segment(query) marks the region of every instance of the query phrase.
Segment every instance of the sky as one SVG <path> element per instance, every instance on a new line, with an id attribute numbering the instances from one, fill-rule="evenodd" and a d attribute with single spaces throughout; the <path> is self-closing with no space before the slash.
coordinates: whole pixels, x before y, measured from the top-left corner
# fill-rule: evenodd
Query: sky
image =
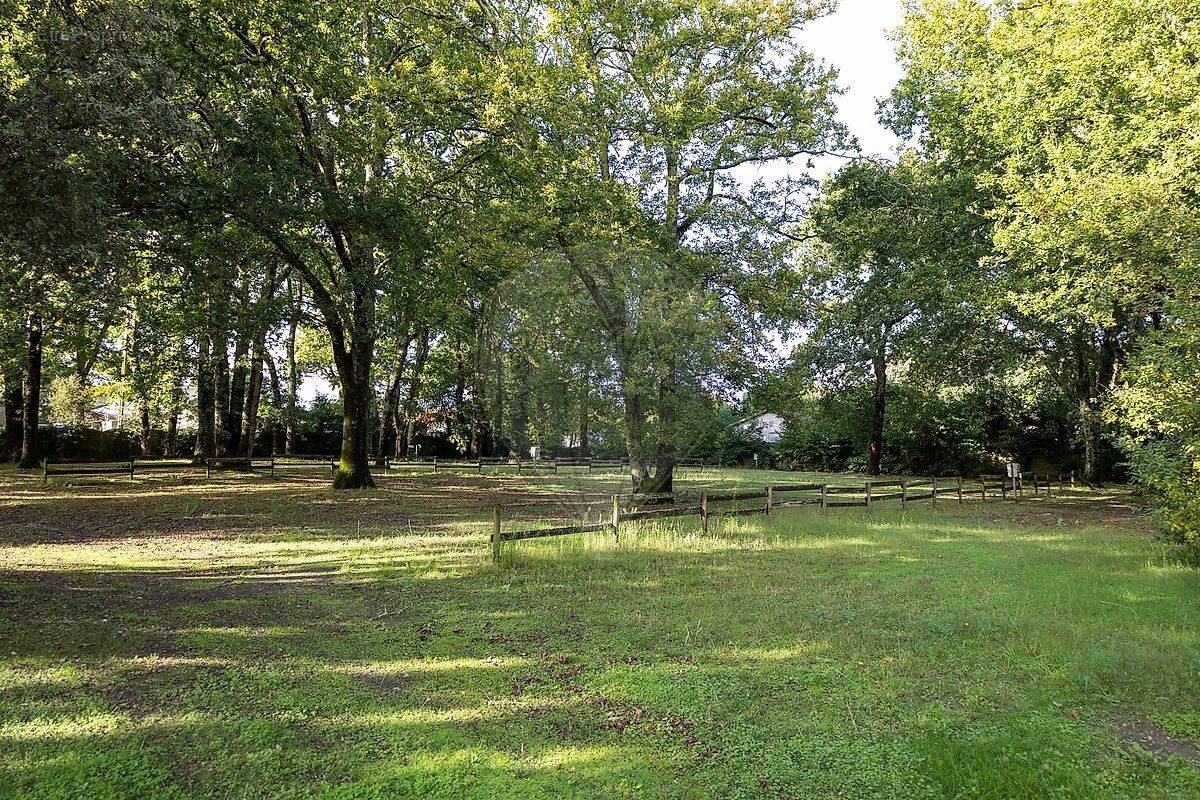
<path id="1" fill-rule="evenodd" d="M 840 119 L 858 139 L 864 155 L 890 155 L 898 140 L 878 123 L 876 116 L 877 99 L 888 95 L 901 76 L 894 47 L 886 34 L 901 21 L 900 0 L 841 0 L 838 11 L 813 23 L 800 34 L 801 43 L 812 53 L 835 67 L 839 73 L 839 83 L 846 91 L 838 100 Z M 824 159 L 817 167 L 818 176 L 837 165 Z"/>

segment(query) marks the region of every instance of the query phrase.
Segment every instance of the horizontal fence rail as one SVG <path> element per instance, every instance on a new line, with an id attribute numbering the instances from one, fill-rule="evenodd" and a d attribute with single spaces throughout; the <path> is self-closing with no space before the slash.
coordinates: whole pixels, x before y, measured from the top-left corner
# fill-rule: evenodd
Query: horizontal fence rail
<path id="1" fill-rule="evenodd" d="M 864 508 L 870 513 L 875 503 L 899 500 L 902 507 L 911 502 L 927 500 L 936 505 L 939 497 L 952 494 L 961 505 L 974 484 L 960 476 L 886 480 L 871 480 L 856 486 L 809 483 L 771 486 L 758 490 L 746 490 L 717 493 L 701 490 L 698 505 L 690 504 L 647 509 L 641 506 L 656 502 L 674 502 L 689 499 L 669 493 L 625 496 L 627 503 L 623 510 L 621 495 L 612 495 L 611 515 L 608 522 L 560 526 L 538 529 L 503 531 L 500 506 L 494 506 L 491 546 L 492 560 L 499 562 L 503 543 L 584 533 L 608 531 L 617 539 L 621 523 L 698 516 L 702 533 L 707 535 L 710 518 L 762 515 L 770 516 L 775 508 L 820 506 L 823 511 L 836 508 Z M 1007 500 L 1009 488 L 1015 480 L 1016 492 L 1022 491 L 1023 479 L 1019 476 L 1012 479 L 996 475 L 983 475 L 975 479 L 981 498 L 987 500 L 989 489 Z M 1036 492 L 1044 491 L 1050 497 L 1050 476 L 1030 473 L 1028 477 Z M 780 495 L 809 494 L 801 498 L 777 499 Z M 747 501 L 754 504 L 746 506 L 738 505 Z M 731 503 L 732 507 L 714 507 Z"/>

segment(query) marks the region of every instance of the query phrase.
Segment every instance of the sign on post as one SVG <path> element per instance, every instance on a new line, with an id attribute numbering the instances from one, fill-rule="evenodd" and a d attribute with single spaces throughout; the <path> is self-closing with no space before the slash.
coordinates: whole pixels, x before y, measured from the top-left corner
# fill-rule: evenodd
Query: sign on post
<path id="1" fill-rule="evenodd" d="M 1012 490 L 1014 494 L 1018 491 L 1021 474 L 1021 467 L 1019 463 L 1015 462 L 1011 462 L 1007 464 L 1007 475 L 1010 480 Z"/>

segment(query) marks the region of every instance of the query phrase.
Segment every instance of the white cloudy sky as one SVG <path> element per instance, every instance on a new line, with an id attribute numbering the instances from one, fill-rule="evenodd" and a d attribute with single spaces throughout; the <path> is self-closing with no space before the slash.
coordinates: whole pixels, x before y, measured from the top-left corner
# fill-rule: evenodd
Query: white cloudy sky
<path id="1" fill-rule="evenodd" d="M 831 15 L 815 22 L 802 35 L 801 40 L 806 48 L 838 69 L 841 84 L 847 92 L 839 99 L 840 118 L 858 138 L 864 154 L 889 155 L 897 141 L 891 133 L 879 125 L 876 116 L 877 99 L 888 94 L 900 77 L 894 49 L 886 34 L 900 23 L 901 15 L 900 0 L 841 0 L 839 9 Z"/>

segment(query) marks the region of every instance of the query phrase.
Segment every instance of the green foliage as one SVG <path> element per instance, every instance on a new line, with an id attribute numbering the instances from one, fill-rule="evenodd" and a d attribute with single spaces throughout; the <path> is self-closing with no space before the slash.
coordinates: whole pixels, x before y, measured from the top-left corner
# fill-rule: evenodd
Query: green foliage
<path id="1" fill-rule="evenodd" d="M 774 456 L 772 448 L 743 427 L 736 424 L 743 415 L 726 405 L 722 404 L 712 409 L 708 418 L 695 420 L 696 427 L 703 426 L 699 434 L 690 438 L 690 445 L 683 449 L 682 456 L 689 458 L 698 458 L 710 463 L 716 462 L 730 466 L 741 465 L 759 465 L 765 467 L 773 462 Z"/>
<path id="2" fill-rule="evenodd" d="M 1124 444 L 1133 474 L 1158 503 L 1163 524 L 1169 536 L 1189 548 L 1193 559 L 1200 561 L 1200 394 L 1196 389 L 1200 384 L 1200 307 L 1195 296 L 1195 287 L 1200 284 L 1200 269 L 1194 264 L 1179 266 L 1181 282 L 1191 278 L 1191 289 L 1170 299 L 1156 329 L 1136 348 L 1123 384 L 1117 392 L 1111 422 L 1125 431 Z"/>
<path id="3" fill-rule="evenodd" d="M 1194 509 L 1177 487 L 1188 484 L 1197 432 L 1192 411 L 1169 397 L 1185 395 L 1198 348 L 1192 313 L 1200 239 L 1200 206 L 1194 188 L 1199 178 L 1200 147 L 1194 133 L 1200 120 L 1195 91 L 1200 75 L 1200 18 L 1191 0 L 1054 0 L 1035 4 L 993 3 L 976 0 L 927 0 L 911 3 L 898 39 L 906 73 L 889 111 L 897 130 L 919 133 L 923 151 L 972 175 L 990 206 L 997 268 L 1011 323 L 1075 399 L 1088 476 L 1102 478 L 1104 420 L 1120 434 L 1135 472 L 1162 502 L 1173 529 L 1189 529 Z"/>

